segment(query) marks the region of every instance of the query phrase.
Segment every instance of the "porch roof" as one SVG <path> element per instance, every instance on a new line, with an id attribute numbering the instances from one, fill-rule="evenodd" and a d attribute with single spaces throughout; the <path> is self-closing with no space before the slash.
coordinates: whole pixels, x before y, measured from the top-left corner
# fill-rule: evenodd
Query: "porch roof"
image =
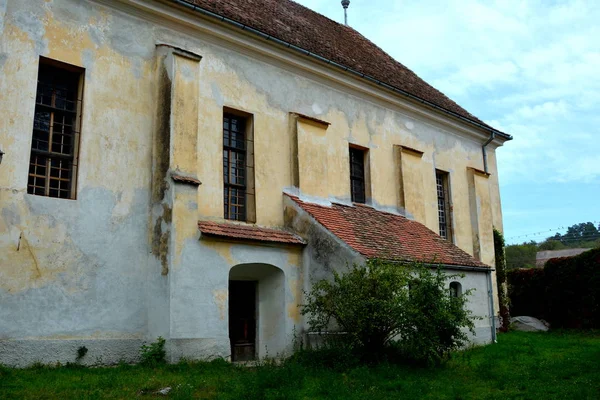
<path id="1" fill-rule="evenodd" d="M 489 267 L 420 223 L 402 216 L 377 210 L 372 207 L 361 204 L 355 204 L 351 206 L 333 203 L 330 207 L 301 201 L 298 197 L 286 194 L 288 196 L 319 223 L 354 250 L 367 258 L 377 258 L 394 261 L 416 261 L 425 263 L 477 267 Z"/>
<path id="2" fill-rule="evenodd" d="M 305 241 L 295 234 L 282 230 L 251 225 L 229 222 L 199 221 L 198 224 L 199 229 L 203 235 L 231 239 L 257 241 L 283 244 L 300 245 L 304 245 Z"/>

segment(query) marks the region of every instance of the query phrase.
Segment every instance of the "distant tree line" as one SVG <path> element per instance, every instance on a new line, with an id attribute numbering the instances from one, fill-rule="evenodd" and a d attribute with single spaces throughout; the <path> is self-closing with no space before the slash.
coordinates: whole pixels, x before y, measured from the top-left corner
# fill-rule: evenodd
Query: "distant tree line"
<path id="1" fill-rule="evenodd" d="M 506 263 L 508 269 L 521 268 L 528 268 L 535 267 L 536 255 L 537 251 L 550 250 L 559 250 L 571 248 L 593 248 L 600 247 L 600 225 L 596 226 L 591 222 L 585 222 L 576 224 L 568 227 L 567 232 L 563 234 L 558 233 L 537 244 L 534 240 L 520 244 L 506 246 Z"/>

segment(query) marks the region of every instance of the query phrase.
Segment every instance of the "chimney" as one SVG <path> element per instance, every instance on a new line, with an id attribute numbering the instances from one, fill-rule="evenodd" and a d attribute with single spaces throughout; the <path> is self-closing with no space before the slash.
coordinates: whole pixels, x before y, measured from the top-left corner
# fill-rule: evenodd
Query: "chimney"
<path id="1" fill-rule="evenodd" d="M 346 26 L 348 26 L 347 11 L 348 8 L 350 4 L 350 0 L 342 0 L 341 3 L 344 9 L 344 22 Z"/>

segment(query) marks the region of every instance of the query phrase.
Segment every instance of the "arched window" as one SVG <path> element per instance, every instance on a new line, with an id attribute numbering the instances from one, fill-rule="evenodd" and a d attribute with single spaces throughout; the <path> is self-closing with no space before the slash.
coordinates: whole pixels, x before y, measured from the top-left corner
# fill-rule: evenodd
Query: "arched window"
<path id="1" fill-rule="evenodd" d="M 462 287 L 460 283 L 455 281 L 453 282 L 451 282 L 449 288 L 451 297 L 460 297 L 462 294 Z"/>

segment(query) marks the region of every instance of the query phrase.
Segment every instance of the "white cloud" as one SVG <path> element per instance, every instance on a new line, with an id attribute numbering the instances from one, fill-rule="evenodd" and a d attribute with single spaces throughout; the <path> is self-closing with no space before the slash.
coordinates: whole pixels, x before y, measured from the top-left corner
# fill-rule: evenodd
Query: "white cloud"
<path id="1" fill-rule="evenodd" d="M 555 120 L 555 119 L 568 116 L 569 112 L 569 105 L 563 100 L 555 102 L 553 101 L 548 101 L 541 104 L 531 106 L 529 105 L 525 105 L 519 108 L 512 114 L 506 118 L 510 120 L 527 120 L 531 121 L 548 120 L 548 119 Z"/>

